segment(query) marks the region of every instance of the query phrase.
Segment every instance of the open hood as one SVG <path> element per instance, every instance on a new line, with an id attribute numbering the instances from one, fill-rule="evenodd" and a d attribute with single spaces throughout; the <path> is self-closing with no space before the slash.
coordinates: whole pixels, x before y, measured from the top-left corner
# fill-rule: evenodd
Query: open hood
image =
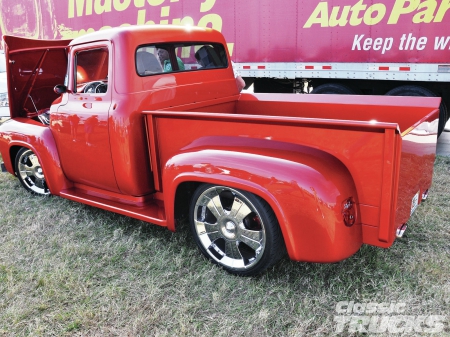
<path id="1" fill-rule="evenodd" d="M 10 112 L 10 117 L 31 117 L 39 111 L 50 107 L 52 103 L 58 96 L 53 90 L 54 86 L 58 84 L 63 84 L 67 69 L 67 64 L 68 60 L 67 53 L 68 45 L 71 40 L 36 40 L 3 35 L 7 68 L 8 93 Z"/>

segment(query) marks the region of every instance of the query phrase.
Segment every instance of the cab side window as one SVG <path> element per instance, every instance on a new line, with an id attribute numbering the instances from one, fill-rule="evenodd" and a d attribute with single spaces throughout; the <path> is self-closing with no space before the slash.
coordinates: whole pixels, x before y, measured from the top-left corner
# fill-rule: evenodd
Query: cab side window
<path id="1" fill-rule="evenodd" d="M 193 71 L 222 68 L 228 67 L 227 55 L 224 46 L 220 44 L 188 43 L 175 43 L 173 44 L 159 44 L 142 46 L 137 49 L 135 58 L 136 64 L 136 71 L 139 76 L 145 76 L 170 72 Z"/>
<path id="2" fill-rule="evenodd" d="M 97 93 L 107 93 L 108 71 L 108 63 L 109 55 L 108 50 L 105 46 L 104 48 L 98 48 L 80 51 L 75 54 L 76 62 L 75 87 L 77 92 L 94 94 Z"/>

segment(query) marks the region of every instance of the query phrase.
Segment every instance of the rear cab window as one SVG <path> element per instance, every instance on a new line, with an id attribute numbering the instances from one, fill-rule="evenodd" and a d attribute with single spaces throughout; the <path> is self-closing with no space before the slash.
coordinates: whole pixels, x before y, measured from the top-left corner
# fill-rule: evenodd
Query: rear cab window
<path id="1" fill-rule="evenodd" d="M 210 69 L 227 68 L 228 64 L 227 56 L 224 46 L 220 44 L 198 43 L 173 43 L 171 44 L 154 44 L 141 46 L 137 48 L 135 57 L 136 67 L 136 71 L 139 76 L 147 76 L 171 72 L 194 71 L 201 71 Z"/>

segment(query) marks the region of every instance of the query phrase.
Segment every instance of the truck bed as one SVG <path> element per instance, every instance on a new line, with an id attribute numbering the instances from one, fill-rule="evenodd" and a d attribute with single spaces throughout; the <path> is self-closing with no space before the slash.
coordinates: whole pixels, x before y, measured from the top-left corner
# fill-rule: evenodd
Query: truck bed
<path id="1" fill-rule="evenodd" d="M 419 204 L 423 195 L 430 187 L 436 146 L 439 98 L 410 97 L 406 99 L 399 97 L 356 96 L 352 97 L 333 95 L 328 96 L 259 94 L 243 94 L 238 101 L 199 103 L 186 108 L 190 111 L 145 111 L 149 128 L 150 152 L 156 187 L 162 188 L 160 173 L 170 158 L 180 152 L 219 148 L 249 154 L 263 151 L 265 155 L 287 153 L 284 158 L 295 161 L 295 154 L 299 147 L 305 147 L 332 155 L 345 165 L 350 173 L 356 186 L 360 220 L 363 230 L 363 242 L 388 248 L 394 240 L 396 228 L 407 221 L 411 213 L 411 202 L 419 192 Z M 174 130 L 179 130 L 174 137 Z"/>

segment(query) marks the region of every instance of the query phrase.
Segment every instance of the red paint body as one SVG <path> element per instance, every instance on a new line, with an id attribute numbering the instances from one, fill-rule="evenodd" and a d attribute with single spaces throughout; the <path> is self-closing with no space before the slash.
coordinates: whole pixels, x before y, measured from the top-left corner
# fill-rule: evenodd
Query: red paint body
<path id="1" fill-rule="evenodd" d="M 71 41 L 37 41 L 6 37 L 11 120 L 0 127 L 0 151 L 8 171 L 14 174 L 14 157 L 20 147 L 30 147 L 38 156 L 52 194 L 151 222 L 175 230 L 175 198 L 180 184 L 187 182 L 219 184 L 251 192 L 266 200 L 277 216 L 289 255 L 293 260 L 328 262 L 341 260 L 355 253 L 363 243 L 384 247 L 392 245 L 397 227 L 409 220 L 411 200 L 418 191 L 421 196 L 431 185 L 437 132 L 439 98 L 276 94 L 239 94 L 230 62 L 223 68 L 173 72 L 144 76 L 138 75 L 135 54 L 141 46 L 156 43 L 183 43 L 192 41 L 225 44 L 223 36 L 216 30 L 154 26 L 112 29 L 84 36 Z M 105 64 L 107 92 L 94 94 L 77 92 L 75 60 L 84 50 L 108 50 Z M 347 227 L 342 216 L 343 205 L 349 197 L 356 202 L 356 222 Z M 38 111 L 50 107 L 50 125 L 46 126 L 33 120 L 32 104 Z M 63 83 L 66 75 L 67 91 L 59 96 L 52 91 L 54 85 Z"/>

